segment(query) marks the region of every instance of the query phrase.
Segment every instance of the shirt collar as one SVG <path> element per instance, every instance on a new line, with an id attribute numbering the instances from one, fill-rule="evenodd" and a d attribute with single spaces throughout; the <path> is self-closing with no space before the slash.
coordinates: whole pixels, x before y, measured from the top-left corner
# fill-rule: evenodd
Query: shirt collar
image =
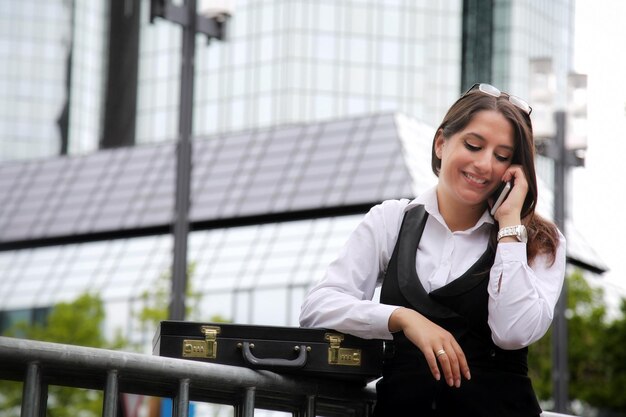
<path id="1" fill-rule="evenodd" d="M 447 224 L 439 212 L 438 203 L 436 192 L 436 185 L 425 191 L 407 205 L 404 210 L 405 212 L 410 209 L 418 205 L 423 205 L 427 213 L 434 218 L 440 223 L 447 228 Z M 495 224 L 493 217 L 490 214 L 486 209 L 475 225 L 464 232 L 472 232 L 486 224 L 491 225 Z"/>

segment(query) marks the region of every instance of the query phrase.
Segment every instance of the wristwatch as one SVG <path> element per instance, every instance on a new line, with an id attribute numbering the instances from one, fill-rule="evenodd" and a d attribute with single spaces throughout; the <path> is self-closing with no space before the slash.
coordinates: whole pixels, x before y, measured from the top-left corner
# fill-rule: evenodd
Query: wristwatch
<path id="1" fill-rule="evenodd" d="M 528 239 L 526 227 L 523 225 L 517 225 L 515 226 L 511 226 L 505 227 L 500 229 L 497 235 L 497 239 L 499 242 L 502 238 L 510 236 L 514 237 L 520 242 L 526 243 Z"/>

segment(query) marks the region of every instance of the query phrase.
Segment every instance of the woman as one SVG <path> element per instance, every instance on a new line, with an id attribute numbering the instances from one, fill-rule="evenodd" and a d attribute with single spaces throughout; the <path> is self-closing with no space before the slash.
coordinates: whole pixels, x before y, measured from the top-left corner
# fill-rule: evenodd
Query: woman
<path id="1" fill-rule="evenodd" d="M 549 327 L 563 283 L 565 270 L 565 239 L 555 226 L 535 213 L 537 194 L 530 106 L 517 97 L 508 95 L 487 84 L 476 84 L 451 106 L 435 134 L 432 147 L 432 170 L 438 178 L 437 185 L 413 200 L 389 200 L 372 208 L 352 234 L 336 260 L 331 263 L 323 280 L 309 292 L 302 305 L 300 320 L 302 326 L 330 328 L 364 338 L 385 338 L 385 360 L 382 377 L 377 384 L 376 416 L 538 416 L 541 412 L 527 373 L 527 346 L 541 338 Z M 492 216 L 489 209 L 494 192 L 503 181 L 513 181 L 510 193 Z M 382 283 L 379 302 L 372 301 L 376 287 Z"/>

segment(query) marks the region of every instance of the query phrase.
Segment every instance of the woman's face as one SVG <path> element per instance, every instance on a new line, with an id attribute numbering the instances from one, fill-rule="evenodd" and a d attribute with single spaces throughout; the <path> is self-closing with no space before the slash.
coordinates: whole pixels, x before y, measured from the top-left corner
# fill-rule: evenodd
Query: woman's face
<path id="1" fill-rule="evenodd" d="M 484 205 L 489 197 L 499 185 L 506 170 L 510 166 L 514 151 L 514 138 L 512 125 L 501 113 L 491 110 L 484 110 L 475 114 L 469 124 L 462 130 L 446 139 L 439 132 L 435 144 L 436 155 L 441 159 L 438 190 L 444 195 L 444 200 L 471 206 Z"/>

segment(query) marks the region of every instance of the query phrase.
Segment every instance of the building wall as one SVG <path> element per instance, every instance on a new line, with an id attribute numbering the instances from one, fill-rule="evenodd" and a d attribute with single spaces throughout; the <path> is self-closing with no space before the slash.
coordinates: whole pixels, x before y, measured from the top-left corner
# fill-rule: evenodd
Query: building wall
<path id="1" fill-rule="evenodd" d="M 73 0 L 49 0 L 42 2 L 35 0 L 5 0 L 0 8 L 0 161 L 39 158 L 60 154 L 64 142 L 68 145 L 68 153 L 82 153 L 96 150 L 100 128 L 102 84 L 105 75 L 103 58 L 106 36 L 107 7 L 105 1 Z M 69 128 L 61 128 L 62 123 L 69 124 Z"/>
<path id="2" fill-rule="evenodd" d="M 228 41 L 207 43 L 205 38 L 198 36 L 194 117 L 196 136 L 294 122 L 306 122 L 383 111 L 401 111 L 435 126 L 461 90 L 463 0 L 373 2 L 362 0 L 347 2 L 323 1 L 240 0 L 228 28 Z M 68 154 L 83 154 L 97 150 L 102 128 L 109 12 L 106 0 L 46 1 L 42 11 L 35 0 L 7 0 L 7 6 L 0 9 L 2 49 L 0 119 L 0 160 L 36 158 L 59 154 L 65 139 Z M 484 19 L 493 25 L 492 78 L 474 81 L 491 82 L 504 90 L 525 97 L 529 96 L 529 58 L 553 56 L 563 104 L 566 74 L 571 67 L 574 5 L 571 0 L 512 1 L 492 0 L 493 16 Z M 178 126 L 181 31 L 176 25 L 158 18 L 149 23 L 150 0 L 142 0 L 136 140 L 137 144 L 176 140 Z M 66 104 L 69 108 L 69 131 L 64 137 L 59 126 Z M 465 51 L 467 60 L 484 55 L 484 51 Z M 65 88 L 69 76 L 70 89 Z"/>
<path id="3" fill-rule="evenodd" d="M 574 38 L 573 26 L 574 10 L 574 2 L 567 0 L 542 0 L 524 1 L 494 0 L 494 55 L 493 82 L 505 90 L 522 97 L 530 97 L 530 59 L 548 57 L 552 58 L 557 81 L 557 101 L 562 107 L 565 103 L 567 75 L 572 69 Z"/>
<path id="4" fill-rule="evenodd" d="M 238 0 L 235 15 L 229 23 L 227 42 L 212 42 L 208 47 L 199 36 L 196 66 L 197 76 L 195 92 L 195 133 L 200 135 L 295 122 L 306 122 L 383 111 L 401 111 L 434 124 L 458 94 L 460 87 L 461 0 L 449 0 L 433 2 L 400 0 L 380 2 L 363 1 L 339 2 L 330 0 L 310 1 L 266 1 Z M 178 68 L 180 39 L 171 25 L 163 22 L 151 26 L 144 17 L 142 32 L 144 45 L 141 62 L 138 142 L 142 143 L 173 139 L 177 132 Z"/>
<path id="5" fill-rule="evenodd" d="M 226 42 L 213 41 L 207 46 L 204 36 L 197 36 L 194 135 L 201 136 L 290 123 L 316 121 L 384 111 L 400 111 L 435 126 L 461 91 L 462 0 L 389 0 L 384 2 L 319 0 L 239 0 Z M 69 98 L 68 154 L 84 154 L 97 150 L 102 121 L 108 27 L 108 1 L 73 0 L 6 0 L 0 11 L 0 161 L 48 157 L 59 153 L 63 138 L 57 122 Z M 294 324 L 303 291 L 322 271 L 359 218 L 349 216 L 342 219 L 317 219 L 288 224 L 278 223 L 191 233 L 189 263 L 195 265 L 198 290 L 207 297 L 198 307 L 203 319 L 218 313 L 234 321 Z M 40 308 L 71 297 L 86 289 L 106 296 L 108 313 L 115 323 L 132 327 L 127 319 L 138 306 L 140 293 L 152 287 L 171 265 L 171 235 L 158 236 L 0 252 L 0 309 Z M 559 74 L 566 73 L 571 58 L 573 2 L 568 0 L 522 1 L 494 0 L 493 69 L 491 82 L 506 91 L 528 98 L 528 59 L 547 54 L 556 58 Z M 149 24 L 149 0 L 142 0 L 136 143 L 143 144 L 176 140 L 178 128 L 181 32 L 176 25 L 159 19 Z M 266 308 L 264 303 L 279 293 L 284 301 L 279 312 Z M 71 75 L 69 97 L 66 86 L 68 70 Z"/>

